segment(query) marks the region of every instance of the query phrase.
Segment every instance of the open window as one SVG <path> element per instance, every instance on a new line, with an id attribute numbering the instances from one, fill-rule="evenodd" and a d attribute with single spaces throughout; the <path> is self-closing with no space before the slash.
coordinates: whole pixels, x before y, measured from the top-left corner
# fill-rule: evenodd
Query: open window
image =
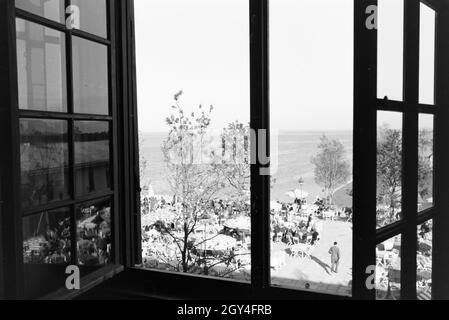
<path id="1" fill-rule="evenodd" d="M 359 299 L 440 299 L 449 297 L 449 214 L 449 166 L 449 89 L 449 1 L 413 0 L 328 0 L 319 2 L 303 0 L 47 0 L 0 1 L 0 146 L 0 297 L 27 298 L 74 296 L 66 287 L 68 265 L 80 269 L 83 291 L 124 270 L 120 286 L 136 285 L 126 293 L 184 298 L 232 298 Z"/>

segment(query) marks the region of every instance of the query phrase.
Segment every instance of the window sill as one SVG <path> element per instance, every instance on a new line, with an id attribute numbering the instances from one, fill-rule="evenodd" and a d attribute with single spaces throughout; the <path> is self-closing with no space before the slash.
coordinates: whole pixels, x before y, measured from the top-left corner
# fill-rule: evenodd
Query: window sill
<path id="1" fill-rule="evenodd" d="M 92 289 L 106 281 L 113 278 L 124 270 L 124 267 L 121 265 L 108 265 L 80 279 L 80 290 L 69 290 L 64 288 L 54 292 L 39 299 L 40 300 L 70 300 L 74 299 Z"/>

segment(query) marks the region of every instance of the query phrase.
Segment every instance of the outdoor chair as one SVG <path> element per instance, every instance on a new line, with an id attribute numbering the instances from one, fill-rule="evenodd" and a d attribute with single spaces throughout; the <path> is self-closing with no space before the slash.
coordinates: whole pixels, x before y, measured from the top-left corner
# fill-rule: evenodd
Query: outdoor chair
<path id="1" fill-rule="evenodd" d="M 282 238 L 282 235 L 281 234 L 277 234 L 276 238 L 276 242 L 281 242 Z"/>

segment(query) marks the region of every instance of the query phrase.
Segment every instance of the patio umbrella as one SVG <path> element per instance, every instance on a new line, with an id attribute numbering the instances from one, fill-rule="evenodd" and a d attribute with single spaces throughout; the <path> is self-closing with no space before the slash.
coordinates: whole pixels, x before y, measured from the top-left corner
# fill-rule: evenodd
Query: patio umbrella
<path id="1" fill-rule="evenodd" d="M 290 191 L 285 194 L 291 198 L 295 199 L 296 197 L 295 192 L 294 191 Z"/>
<path id="2" fill-rule="evenodd" d="M 294 191 L 295 197 L 295 198 L 300 199 L 304 199 L 308 197 L 309 197 L 309 193 L 303 190 L 297 189 Z"/>
<path id="3" fill-rule="evenodd" d="M 251 229 L 251 221 L 249 217 L 243 216 L 241 216 L 234 219 L 231 219 L 225 222 L 224 226 L 230 229 L 232 229 L 240 231 L 245 231 L 249 232 Z"/>
<path id="4" fill-rule="evenodd" d="M 274 201 L 271 201 L 270 205 L 271 209 L 271 210 L 280 211 L 281 211 L 282 207 L 282 205 Z"/>
<path id="5" fill-rule="evenodd" d="M 224 235 L 218 235 L 210 240 L 206 241 L 206 250 L 218 251 L 222 251 L 233 248 L 237 246 L 237 240 L 232 237 Z"/>

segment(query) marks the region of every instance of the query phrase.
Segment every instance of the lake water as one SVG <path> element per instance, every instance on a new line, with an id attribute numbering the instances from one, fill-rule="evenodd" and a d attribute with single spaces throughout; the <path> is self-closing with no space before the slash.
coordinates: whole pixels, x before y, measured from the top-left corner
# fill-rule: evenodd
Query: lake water
<path id="1" fill-rule="evenodd" d="M 274 175 L 276 182 L 272 190 L 272 200 L 278 201 L 287 201 L 292 200 L 285 194 L 299 187 L 298 180 L 302 177 L 304 181 L 302 188 L 309 193 L 309 200 L 313 200 L 317 196 L 323 196 L 322 188 L 315 183 L 314 174 L 314 166 L 311 162 L 311 158 L 319 152 L 318 147 L 320 142 L 320 138 L 324 133 L 328 138 L 338 140 L 344 145 L 348 161 L 352 164 L 353 142 L 353 136 L 352 132 L 341 131 L 337 132 L 282 132 L 277 135 L 277 145 L 278 152 L 272 149 L 272 157 L 278 156 L 278 168 Z M 147 162 L 147 169 L 145 175 L 146 179 L 143 179 L 142 186 L 150 182 L 156 195 L 169 195 L 172 194 L 165 178 L 166 168 L 163 159 L 163 155 L 161 149 L 162 142 L 167 137 L 167 133 L 142 133 L 140 151 Z"/>

